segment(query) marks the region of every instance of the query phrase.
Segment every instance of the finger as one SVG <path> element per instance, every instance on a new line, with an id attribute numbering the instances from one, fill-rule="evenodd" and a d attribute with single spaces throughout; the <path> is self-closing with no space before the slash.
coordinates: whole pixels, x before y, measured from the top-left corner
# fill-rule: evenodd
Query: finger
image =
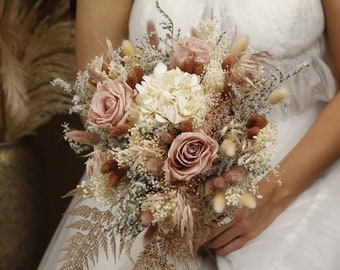
<path id="1" fill-rule="evenodd" d="M 243 232 L 244 231 L 240 230 L 239 226 L 231 226 L 219 234 L 208 242 L 207 242 L 206 246 L 209 248 L 213 249 L 217 249 L 221 248 L 226 245 L 233 241 L 235 239 L 241 236 Z"/>
<path id="2" fill-rule="evenodd" d="M 247 241 L 248 240 L 244 237 L 238 237 L 234 239 L 226 245 L 220 248 L 216 249 L 216 254 L 219 256 L 225 256 L 231 253 L 232 252 L 237 250 L 243 247 Z"/>
<path id="3" fill-rule="evenodd" d="M 247 210 L 242 208 L 238 210 L 234 213 L 231 221 L 221 226 L 217 225 L 220 223 L 218 222 L 214 223 L 214 224 L 211 229 L 211 234 L 207 242 L 209 242 L 218 236 L 231 228 L 236 226 L 247 214 Z M 236 236 L 232 237 L 235 238 L 235 237 Z"/>
<path id="4" fill-rule="evenodd" d="M 212 240 L 213 239 L 217 236 L 219 235 L 233 226 L 234 226 L 235 222 L 236 221 L 230 221 L 230 222 L 225 224 L 221 226 L 218 225 L 218 222 L 214 223 L 214 224 L 211 229 L 211 233 L 209 238 L 208 241 Z"/>

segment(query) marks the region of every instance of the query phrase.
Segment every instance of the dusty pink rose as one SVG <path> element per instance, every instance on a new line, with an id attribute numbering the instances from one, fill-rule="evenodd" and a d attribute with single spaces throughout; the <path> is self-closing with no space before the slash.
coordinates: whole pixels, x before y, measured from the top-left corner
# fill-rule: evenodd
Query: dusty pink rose
<path id="1" fill-rule="evenodd" d="M 130 111 L 131 98 L 133 93 L 131 87 L 122 79 L 120 78 L 114 81 L 106 81 L 97 83 L 97 90 L 94 94 L 90 107 L 89 114 L 89 121 L 92 125 L 103 127 L 110 128 L 116 125 L 124 123 L 128 116 Z"/>
<path id="2" fill-rule="evenodd" d="M 207 172 L 212 167 L 212 160 L 217 157 L 218 143 L 207 135 L 202 131 L 197 132 L 185 132 L 176 137 L 171 146 L 168 152 L 168 157 L 163 167 L 166 179 L 169 181 L 183 180 L 188 181 L 198 174 Z"/>
<path id="3" fill-rule="evenodd" d="M 183 69 L 184 62 L 189 59 L 195 62 L 204 64 L 208 63 L 210 54 L 214 47 L 212 43 L 203 40 L 196 37 L 187 37 L 176 41 L 178 40 L 174 40 L 172 44 L 173 46 L 173 53 L 170 59 L 170 68 L 178 67 L 181 69 Z"/>

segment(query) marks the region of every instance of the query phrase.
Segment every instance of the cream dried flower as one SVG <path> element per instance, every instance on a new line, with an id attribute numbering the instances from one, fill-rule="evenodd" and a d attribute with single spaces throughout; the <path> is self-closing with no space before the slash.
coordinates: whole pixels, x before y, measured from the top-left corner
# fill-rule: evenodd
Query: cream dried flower
<path id="1" fill-rule="evenodd" d="M 194 74 L 185 73 L 177 68 L 166 72 L 166 66 L 163 64 L 159 64 L 152 75 L 143 77 L 144 81 L 136 86 L 138 93 L 136 100 L 135 109 L 138 115 L 140 122 L 144 122 L 153 118 L 162 123 L 168 121 L 175 124 L 194 118 L 197 113 L 201 110 L 202 106 L 205 102 L 207 96 L 200 84 L 199 77 Z"/>
<path id="2" fill-rule="evenodd" d="M 288 97 L 289 93 L 289 91 L 285 86 L 281 85 L 276 89 L 269 95 L 268 100 L 271 105 L 274 105 L 279 103 Z"/>

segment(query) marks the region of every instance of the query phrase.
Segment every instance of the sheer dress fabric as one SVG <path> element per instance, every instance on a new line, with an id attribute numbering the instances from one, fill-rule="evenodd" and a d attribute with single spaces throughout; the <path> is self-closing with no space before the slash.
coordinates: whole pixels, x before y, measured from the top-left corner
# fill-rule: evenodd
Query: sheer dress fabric
<path id="1" fill-rule="evenodd" d="M 232 36 L 245 34 L 249 36 L 251 51 L 256 52 L 267 51 L 280 61 L 274 63 L 288 72 L 304 62 L 310 66 L 284 84 L 290 89 L 288 106 L 276 106 L 270 116 L 277 120 L 279 128 L 279 139 L 275 148 L 278 152 L 273 161 L 274 166 L 292 149 L 310 127 L 320 111 L 335 94 L 337 87 L 328 59 L 327 46 L 324 34 L 325 22 L 321 0 L 315 0 L 210 0 L 159 0 L 159 4 L 172 20 L 176 29 L 180 28 L 182 35 L 188 35 L 193 27 L 197 27 L 201 19 L 215 19 L 224 31 Z M 198 265 L 193 261 L 190 269 L 226 269 L 279 270 L 284 269 L 333 270 L 337 269 L 340 256 L 340 212 L 337 208 L 340 204 L 340 161 L 332 166 L 309 188 L 300 196 L 264 231 L 257 237 L 246 244 L 243 248 L 224 257 L 216 257 L 217 265 L 206 259 L 202 259 Z M 154 0 L 135 0 L 131 14 L 129 28 L 132 42 L 143 37 L 148 19 L 153 19 L 157 25 L 163 18 L 156 9 Z M 72 217 L 64 216 L 40 264 L 39 270 L 51 270 L 59 268 L 60 250 L 71 231 L 64 227 L 73 221 Z M 111 256 L 107 259 L 102 251 L 98 264 L 90 269 L 132 269 L 131 261 L 123 256 L 115 265 Z M 158 25 L 157 32 L 162 36 L 162 30 Z M 93 201 L 86 201 L 88 205 L 93 205 Z M 134 251 L 138 254 L 138 242 Z M 322 143 L 321 139 L 314 144 Z"/>

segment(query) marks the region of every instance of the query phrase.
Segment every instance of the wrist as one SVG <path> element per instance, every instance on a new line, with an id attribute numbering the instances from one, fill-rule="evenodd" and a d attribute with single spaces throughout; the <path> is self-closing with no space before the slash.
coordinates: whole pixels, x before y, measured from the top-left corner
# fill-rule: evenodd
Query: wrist
<path id="1" fill-rule="evenodd" d="M 258 189 L 259 193 L 262 197 L 258 202 L 259 206 L 263 205 L 270 206 L 271 209 L 278 214 L 284 211 L 295 199 L 299 194 L 298 190 L 293 189 L 281 175 L 277 176 L 274 172 L 269 172 L 258 184 Z M 283 179 L 280 182 L 279 179 Z"/>

